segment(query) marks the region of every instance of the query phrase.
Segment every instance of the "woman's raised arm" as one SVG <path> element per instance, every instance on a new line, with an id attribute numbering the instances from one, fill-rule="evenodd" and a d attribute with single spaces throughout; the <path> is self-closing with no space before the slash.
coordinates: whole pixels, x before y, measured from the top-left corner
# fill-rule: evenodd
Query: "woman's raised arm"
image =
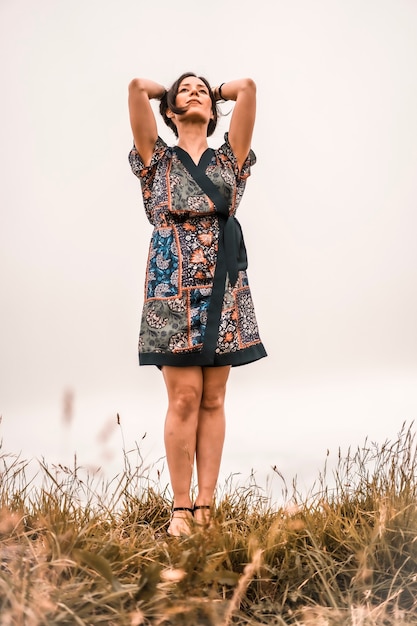
<path id="1" fill-rule="evenodd" d="M 249 78 L 245 78 L 223 83 L 221 86 L 221 95 L 217 86 L 215 92 L 216 99 L 223 99 L 235 101 L 229 128 L 229 141 L 237 160 L 240 170 L 247 157 L 250 149 L 256 113 L 256 86 L 254 81 Z"/>
<path id="2" fill-rule="evenodd" d="M 135 146 L 145 165 L 149 165 L 157 138 L 158 134 L 156 120 L 151 106 L 149 100 L 153 98 L 160 99 L 165 93 L 165 88 L 161 85 L 148 79 L 140 78 L 134 78 L 129 85 L 129 95 L 128 100 L 130 120 Z"/>

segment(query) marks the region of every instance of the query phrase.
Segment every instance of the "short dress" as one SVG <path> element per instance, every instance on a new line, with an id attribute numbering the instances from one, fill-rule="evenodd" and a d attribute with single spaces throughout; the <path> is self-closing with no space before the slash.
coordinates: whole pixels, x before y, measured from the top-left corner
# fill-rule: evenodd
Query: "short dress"
<path id="1" fill-rule="evenodd" d="M 240 366 L 267 356 L 261 341 L 246 270 L 247 260 L 242 232 L 235 215 L 244 191 L 246 182 L 256 158 L 251 150 L 240 172 L 226 132 L 223 144 L 217 149 L 207 148 L 196 166 L 186 151 L 178 147 L 170 147 L 158 136 L 149 166 L 145 166 L 135 147 L 128 153 L 131 170 L 140 179 L 144 208 L 148 219 L 154 228 L 149 247 L 138 349 L 140 365 L 173 366 Z M 214 187 L 214 195 L 200 186 Z M 195 181 L 203 176 L 203 183 Z"/>

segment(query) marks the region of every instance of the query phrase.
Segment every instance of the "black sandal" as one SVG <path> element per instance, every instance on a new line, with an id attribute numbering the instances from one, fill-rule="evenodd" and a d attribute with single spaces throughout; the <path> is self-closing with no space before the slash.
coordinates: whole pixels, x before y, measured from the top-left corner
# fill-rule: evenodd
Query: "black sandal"
<path id="1" fill-rule="evenodd" d="M 179 511 L 187 511 L 193 514 L 194 510 L 200 507 L 192 507 L 194 508 L 186 507 L 175 507 L 172 509 L 172 513 Z"/>
<path id="2" fill-rule="evenodd" d="M 208 526 L 211 522 L 211 517 L 210 513 L 212 508 L 210 505 L 194 505 L 193 509 L 193 513 L 194 515 L 195 511 L 201 510 L 205 510 L 210 511 L 206 519 L 205 516 L 203 520 L 198 522 L 196 520 L 196 523 L 204 526 Z"/>
<path id="3" fill-rule="evenodd" d="M 174 518 L 174 513 L 182 511 L 189 512 L 193 518 L 194 510 L 195 509 L 188 507 L 175 507 L 172 509 L 171 518 L 171 523 Z M 191 530 L 190 530 L 186 533 L 182 533 L 179 535 L 175 535 L 169 532 L 169 528 L 168 527 L 167 532 L 167 533 L 170 537 L 174 537 L 178 538 L 185 537 L 189 536 L 191 534 Z M 187 517 L 177 517 L 177 519 L 182 519 L 187 522 Z"/>

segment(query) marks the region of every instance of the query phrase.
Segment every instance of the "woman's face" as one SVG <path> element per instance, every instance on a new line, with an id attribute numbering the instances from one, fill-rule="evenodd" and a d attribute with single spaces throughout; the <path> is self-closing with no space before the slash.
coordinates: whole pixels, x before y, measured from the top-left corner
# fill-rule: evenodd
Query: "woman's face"
<path id="1" fill-rule="evenodd" d="M 184 79 L 180 84 L 178 90 L 175 103 L 177 107 L 186 109 L 186 112 L 181 116 L 183 119 L 192 117 L 196 119 L 204 119 L 208 123 L 210 119 L 213 119 L 212 102 L 208 88 L 202 80 L 197 77 L 189 76 Z"/>

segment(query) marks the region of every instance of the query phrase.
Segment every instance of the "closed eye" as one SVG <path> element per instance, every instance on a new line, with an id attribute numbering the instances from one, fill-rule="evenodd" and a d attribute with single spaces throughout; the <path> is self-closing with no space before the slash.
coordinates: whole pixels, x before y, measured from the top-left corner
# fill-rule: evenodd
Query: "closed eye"
<path id="1" fill-rule="evenodd" d="M 181 93 L 186 92 L 192 90 L 192 88 L 190 85 L 186 84 L 184 85 L 183 85 L 179 88 L 178 93 Z M 197 86 L 197 91 L 199 91 L 201 93 L 208 94 L 208 89 L 204 86 Z"/>

